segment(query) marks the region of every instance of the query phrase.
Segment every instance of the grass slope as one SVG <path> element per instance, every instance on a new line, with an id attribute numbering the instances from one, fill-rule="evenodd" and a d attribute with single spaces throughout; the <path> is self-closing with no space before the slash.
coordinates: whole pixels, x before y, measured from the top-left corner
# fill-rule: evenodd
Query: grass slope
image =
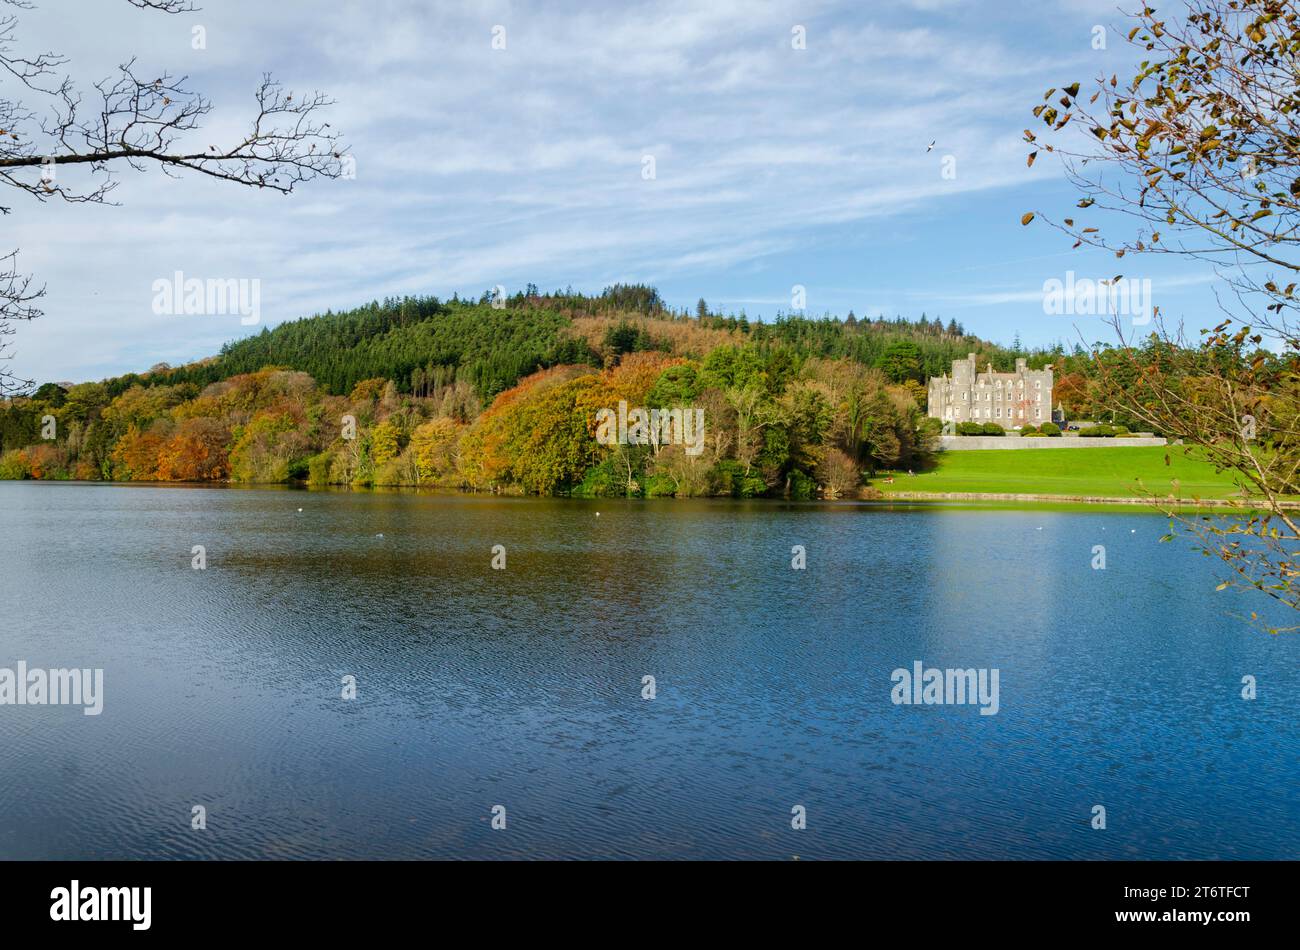
<path id="1" fill-rule="evenodd" d="M 1147 491 L 1165 494 L 1172 490 L 1172 480 L 1177 479 L 1179 496 L 1189 498 L 1222 499 L 1239 493 L 1230 472 L 1218 473 L 1207 462 L 1185 455 L 1181 447 L 1115 447 L 1079 449 L 1034 449 L 940 452 L 936 469 L 912 476 L 896 473 L 894 484 L 887 484 L 881 475 L 871 480 L 871 484 L 887 495 L 894 492 L 955 492 L 1127 497 L 1137 494 L 1139 478 Z"/>

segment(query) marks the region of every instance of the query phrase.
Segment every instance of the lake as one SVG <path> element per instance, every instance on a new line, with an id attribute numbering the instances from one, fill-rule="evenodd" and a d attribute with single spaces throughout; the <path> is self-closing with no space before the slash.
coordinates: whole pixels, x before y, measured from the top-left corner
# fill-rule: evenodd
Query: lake
<path id="1" fill-rule="evenodd" d="M 1278 624 L 1293 622 L 1259 596 L 1215 591 L 1216 565 L 1182 540 L 1160 544 L 1168 522 L 1153 513 L 716 501 L 626 501 L 0 482 L 1 666 L 103 668 L 103 713 L 88 717 L 78 706 L 0 705 L 0 858 L 1298 858 L 1300 634 L 1269 636 L 1241 619 L 1256 609 Z M 973 704 L 895 704 L 892 672 L 927 667 L 999 671 L 996 715 Z M 1257 699 L 1242 699 L 1244 675 L 1256 677 Z M 806 569 L 791 569 L 794 545 L 805 549 Z M 194 545 L 205 548 L 206 570 L 192 568 Z M 205 808 L 206 828 L 190 827 L 194 806 Z M 492 569 L 494 545 L 505 547 L 505 569 Z M 1105 807 L 1106 828 L 1092 828 L 1094 805 Z M 1105 546 L 1106 569 L 1093 569 L 1095 545 Z M 355 677 L 356 698 L 342 698 L 347 676 Z M 494 828 L 494 806 L 504 806 L 505 828 Z"/>

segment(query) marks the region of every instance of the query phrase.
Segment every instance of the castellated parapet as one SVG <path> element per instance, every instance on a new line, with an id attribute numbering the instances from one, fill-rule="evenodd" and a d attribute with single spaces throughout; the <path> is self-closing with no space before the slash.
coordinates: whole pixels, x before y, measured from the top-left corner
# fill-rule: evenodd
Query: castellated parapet
<path id="1" fill-rule="evenodd" d="M 1028 370 L 1025 358 L 1017 359 L 1014 372 L 994 372 L 990 363 L 983 373 L 977 370 L 976 354 L 972 353 L 964 360 L 953 360 L 951 376 L 932 377 L 929 382 L 928 399 L 928 415 L 948 423 L 975 422 L 995 422 L 1007 429 L 1052 421 L 1053 370 L 1050 365 L 1040 370 Z"/>

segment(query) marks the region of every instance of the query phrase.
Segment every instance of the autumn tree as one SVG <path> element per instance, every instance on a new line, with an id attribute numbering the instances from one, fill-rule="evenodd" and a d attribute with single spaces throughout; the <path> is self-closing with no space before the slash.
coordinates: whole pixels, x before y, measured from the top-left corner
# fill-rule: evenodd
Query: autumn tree
<path id="1" fill-rule="evenodd" d="M 1075 80 L 1050 90 L 1033 111 L 1040 131 L 1025 130 L 1030 165 L 1042 151 L 1060 159 L 1079 196 L 1075 210 L 1045 219 L 1082 245 L 1108 249 L 1121 261 L 1130 255 L 1170 254 L 1214 264 L 1222 281 L 1216 293 L 1221 314 L 1194 341 L 1159 317 L 1151 331 L 1129 329 L 1120 317 L 1111 318 L 1121 347 L 1096 365 L 1102 396 L 1147 428 L 1181 438 L 1187 449 L 1236 474 L 1244 494 L 1237 513 L 1229 519 L 1184 517 L 1176 505 L 1177 485 L 1154 492 L 1166 510 L 1230 571 L 1225 584 L 1259 590 L 1294 608 L 1300 608 L 1299 522 L 1285 500 L 1296 492 L 1300 465 L 1299 336 L 1295 322 L 1300 249 L 1300 10 L 1284 0 L 1191 0 L 1167 17 L 1149 6 L 1133 14 L 1127 38 L 1140 61 L 1131 78 L 1101 77 L 1087 84 Z"/>
<path id="2" fill-rule="evenodd" d="M 146 431 L 131 423 L 126 433 L 116 443 L 112 455 L 114 477 L 123 480 L 158 480 L 159 456 L 168 438 L 166 427 L 150 426 Z"/>
<path id="3" fill-rule="evenodd" d="M 376 465 L 383 465 L 397 457 L 401 448 L 399 427 L 391 421 L 387 420 L 374 428 L 371 434 L 371 455 Z"/>
<path id="4" fill-rule="evenodd" d="M 229 463 L 226 446 L 230 433 L 219 420 L 205 417 L 192 417 L 181 423 L 172 437 L 158 448 L 156 478 L 166 481 L 211 481 L 224 479 L 229 473 Z"/>
<path id="5" fill-rule="evenodd" d="M 450 418 L 440 417 L 421 424 L 413 431 L 410 445 L 414 455 L 417 475 L 420 482 L 435 483 L 447 479 L 455 473 L 458 459 L 458 443 L 463 427 Z"/>
<path id="6" fill-rule="evenodd" d="M 826 497 L 836 498 L 856 490 L 861 481 L 861 475 L 855 462 L 845 453 L 837 448 L 830 448 L 817 466 L 816 475 Z"/>

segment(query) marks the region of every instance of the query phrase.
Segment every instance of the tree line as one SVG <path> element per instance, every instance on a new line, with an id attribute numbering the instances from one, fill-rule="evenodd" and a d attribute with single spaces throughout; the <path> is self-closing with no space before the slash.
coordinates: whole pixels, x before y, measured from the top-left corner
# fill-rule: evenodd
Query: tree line
<path id="1" fill-rule="evenodd" d="M 0 401 L 0 478 L 22 478 L 420 486 L 595 495 L 715 495 L 804 497 L 855 494 L 874 470 L 925 466 L 938 424 L 925 416 L 926 379 L 972 351 L 1001 370 L 1023 355 L 1032 366 L 1055 365 L 1059 398 L 1073 414 L 1089 412 L 1101 418 L 1115 373 L 1141 374 L 1128 357 L 1057 347 L 1025 353 L 953 333 L 938 320 L 858 320 L 782 315 L 771 321 L 740 324 L 739 318 L 672 312 L 651 287 L 621 284 L 595 296 L 527 290 L 506 299 L 388 298 L 356 309 L 295 320 L 227 345 L 210 360 L 75 385 L 44 384 L 31 395 Z M 703 409 L 704 441 L 693 452 L 678 444 L 602 444 L 595 439 L 596 414 L 622 403 L 637 409 Z M 1112 409 L 1105 421 L 1124 424 Z"/>

